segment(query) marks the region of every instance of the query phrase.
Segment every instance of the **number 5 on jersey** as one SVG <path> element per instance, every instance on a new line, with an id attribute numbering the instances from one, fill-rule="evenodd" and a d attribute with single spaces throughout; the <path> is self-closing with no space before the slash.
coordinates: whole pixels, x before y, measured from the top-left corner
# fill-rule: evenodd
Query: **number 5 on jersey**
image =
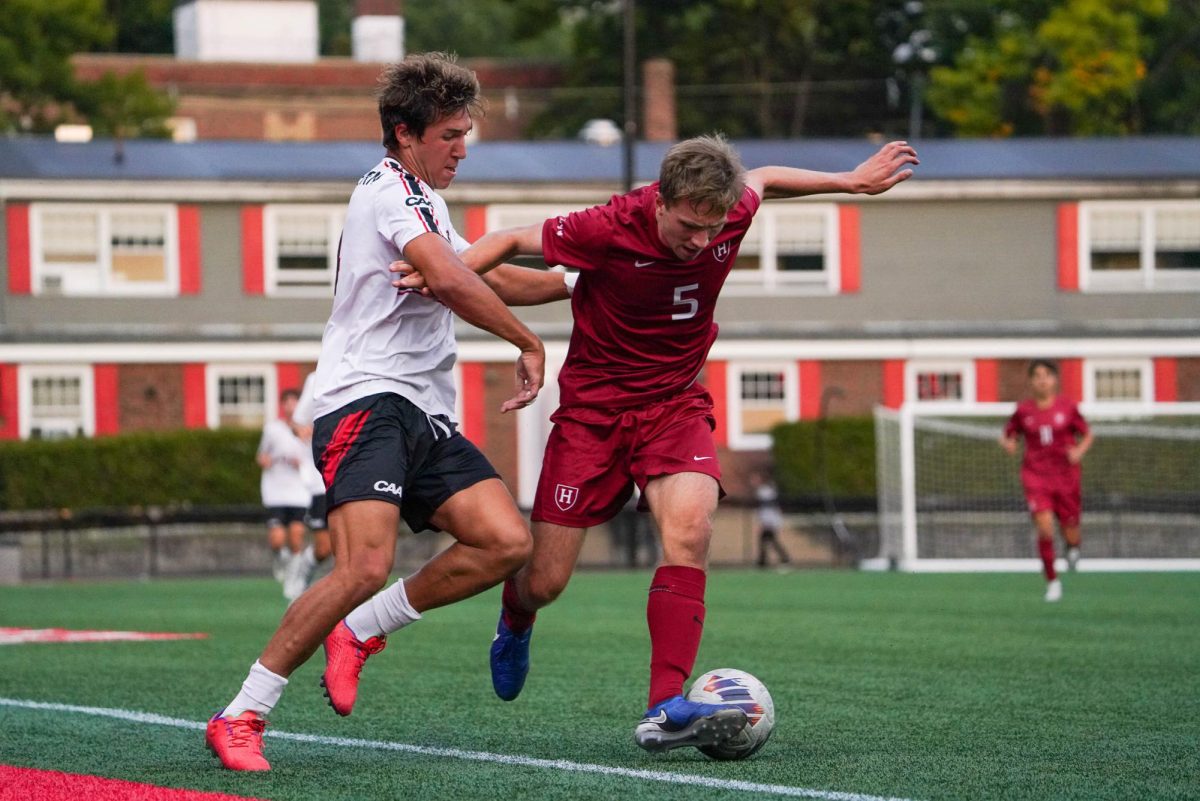
<path id="1" fill-rule="evenodd" d="M 671 320 L 685 320 L 694 317 L 698 311 L 699 307 L 699 302 L 697 299 L 684 297 L 684 293 L 699 289 L 699 283 L 694 283 L 677 287 L 674 290 L 674 306 L 682 306 L 686 307 L 686 311 L 680 311 L 671 315 Z"/>

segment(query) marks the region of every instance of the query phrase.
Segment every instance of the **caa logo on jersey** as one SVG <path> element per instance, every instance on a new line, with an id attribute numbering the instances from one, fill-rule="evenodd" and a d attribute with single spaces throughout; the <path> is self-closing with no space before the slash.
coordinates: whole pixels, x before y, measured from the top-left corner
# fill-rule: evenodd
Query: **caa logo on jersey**
<path id="1" fill-rule="evenodd" d="M 419 206 L 428 208 L 432 208 L 432 203 L 427 198 L 416 195 L 411 195 L 406 198 L 406 205 L 410 207 L 417 207 Z"/>
<path id="2" fill-rule="evenodd" d="M 378 480 L 373 486 L 376 491 L 389 493 L 402 498 L 402 487 L 385 480 Z"/>
<path id="3" fill-rule="evenodd" d="M 713 252 L 714 256 L 718 262 L 725 262 L 731 251 L 731 246 L 729 242 L 724 242 L 716 247 Z"/>
<path id="4" fill-rule="evenodd" d="M 557 484 L 555 491 L 555 502 L 559 509 L 564 512 L 570 510 L 578 500 L 579 492 L 578 488 L 562 484 Z"/>

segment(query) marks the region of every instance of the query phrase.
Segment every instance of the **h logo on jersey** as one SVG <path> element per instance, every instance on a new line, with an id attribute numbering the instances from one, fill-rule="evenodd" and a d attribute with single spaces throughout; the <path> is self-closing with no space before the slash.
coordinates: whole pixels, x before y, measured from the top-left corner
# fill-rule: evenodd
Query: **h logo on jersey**
<path id="1" fill-rule="evenodd" d="M 731 251 L 731 246 L 729 242 L 724 242 L 714 248 L 713 254 L 717 261 L 723 263 L 728 257 Z"/>
<path id="2" fill-rule="evenodd" d="M 559 509 L 564 512 L 570 510 L 575 504 L 578 499 L 579 493 L 578 488 L 562 484 L 557 484 L 555 491 L 555 502 Z"/>

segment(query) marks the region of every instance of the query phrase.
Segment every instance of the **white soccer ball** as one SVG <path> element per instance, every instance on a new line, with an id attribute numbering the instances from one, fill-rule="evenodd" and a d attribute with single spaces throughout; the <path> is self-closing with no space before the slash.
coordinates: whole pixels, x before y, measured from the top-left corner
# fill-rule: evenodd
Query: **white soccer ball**
<path id="1" fill-rule="evenodd" d="M 696 679 L 687 694 L 687 699 L 694 702 L 734 706 L 744 710 L 748 719 L 748 725 L 732 739 L 717 745 L 699 747 L 699 750 L 711 758 L 721 760 L 736 760 L 748 758 L 764 746 L 772 733 L 775 722 L 775 712 L 772 698 L 765 685 L 754 676 L 744 671 L 726 668 L 709 671 Z"/>

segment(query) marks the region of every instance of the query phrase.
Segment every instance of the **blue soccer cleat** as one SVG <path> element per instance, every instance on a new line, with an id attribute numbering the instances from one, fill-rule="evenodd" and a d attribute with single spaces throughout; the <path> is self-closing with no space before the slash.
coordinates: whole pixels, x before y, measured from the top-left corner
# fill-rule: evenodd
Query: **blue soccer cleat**
<path id="1" fill-rule="evenodd" d="M 679 694 L 650 708 L 635 729 L 634 738 L 638 746 L 650 752 L 661 752 L 684 746 L 709 746 L 723 743 L 737 736 L 747 725 L 748 720 L 744 711 L 736 706 L 705 704 L 689 701 Z"/>
<path id="2" fill-rule="evenodd" d="M 490 650 L 490 659 L 493 687 L 497 696 L 505 701 L 514 700 L 521 692 L 529 670 L 529 656 L 532 627 L 519 634 L 514 633 L 505 625 L 502 612 Z"/>

